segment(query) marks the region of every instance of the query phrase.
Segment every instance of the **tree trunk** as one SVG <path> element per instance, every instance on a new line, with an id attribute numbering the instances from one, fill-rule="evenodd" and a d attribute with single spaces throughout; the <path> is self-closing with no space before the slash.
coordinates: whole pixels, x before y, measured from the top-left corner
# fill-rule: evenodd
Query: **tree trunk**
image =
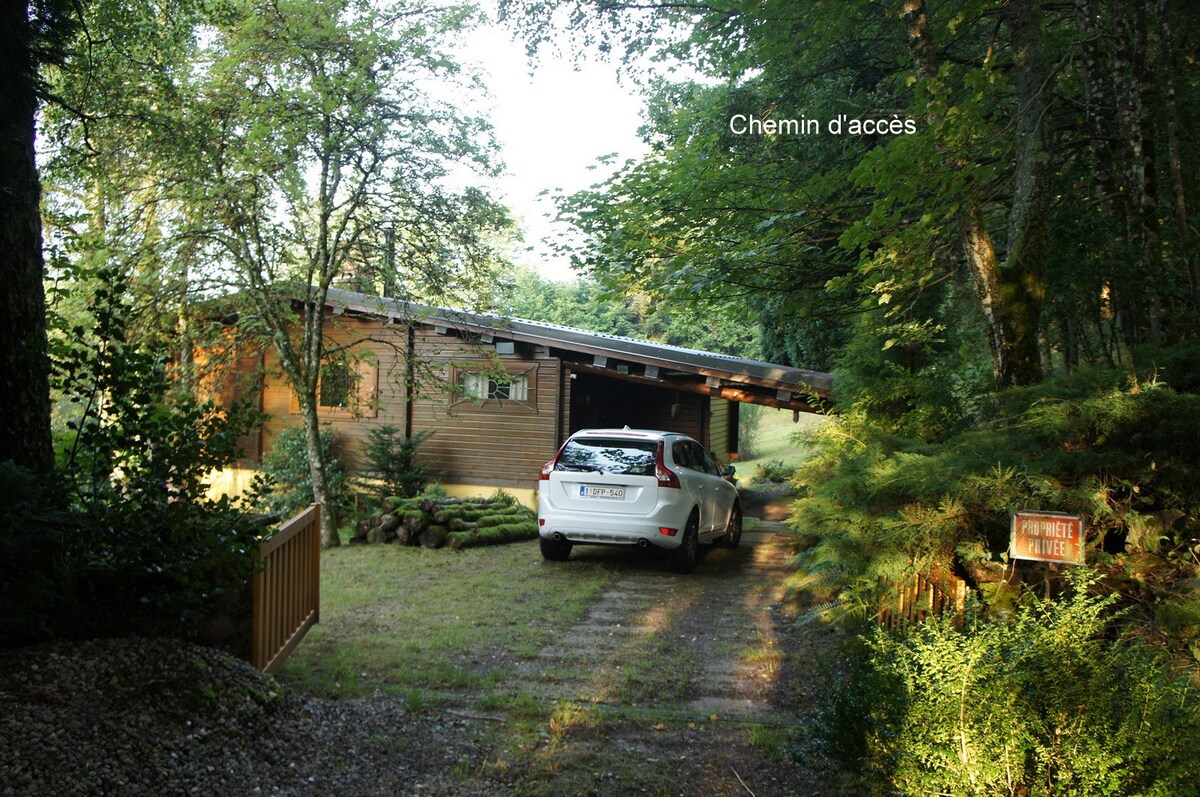
<path id="1" fill-rule="evenodd" d="M 1038 9 L 1032 0 L 1013 0 L 1008 7 L 1008 20 L 1015 59 L 1014 70 L 1019 104 L 1016 117 L 1017 161 L 1014 177 L 1014 192 L 1009 227 L 1009 253 L 1003 265 L 999 260 L 983 217 L 981 197 L 971 189 L 962 199 L 963 210 L 958 214 L 959 232 L 985 319 L 997 388 L 1037 383 L 1042 376 L 1038 334 L 1045 291 L 1044 267 L 1052 170 L 1049 155 L 1050 79 Z M 905 0 L 903 16 L 918 79 L 936 80 L 938 65 L 924 0 Z M 950 152 L 951 163 L 962 163 Z"/>
<path id="2" fill-rule="evenodd" d="M 1190 246 L 1191 231 L 1188 218 L 1186 182 L 1183 165 L 1182 144 L 1182 133 L 1174 82 L 1175 66 L 1174 62 L 1175 42 L 1170 23 L 1167 0 L 1158 0 L 1156 10 L 1159 46 L 1159 90 L 1167 132 L 1168 157 L 1171 185 L 1172 206 L 1178 250 L 1187 279 L 1187 293 L 1193 315 L 1200 307 L 1200 286 Z"/>
<path id="3" fill-rule="evenodd" d="M 1152 341 L 1159 342 L 1163 340 L 1169 320 L 1163 292 L 1162 251 L 1158 207 L 1158 181 L 1155 134 L 1156 121 L 1153 116 L 1155 85 L 1154 75 L 1156 57 L 1150 35 L 1147 8 L 1141 3 L 1136 3 L 1134 14 L 1136 53 L 1135 72 L 1136 90 L 1136 121 L 1141 142 L 1141 190 L 1137 199 L 1138 221 L 1142 228 L 1143 248 L 1141 255 L 1143 268 L 1138 280 L 1147 288 L 1148 319 Z"/>
<path id="4" fill-rule="evenodd" d="M 1014 77 L 1018 104 L 1015 121 L 1017 148 L 1012 206 L 1010 211 L 1006 262 L 1000 273 L 1000 297 L 1010 321 L 1003 340 L 1007 362 L 997 370 L 997 384 L 1001 387 L 1036 383 L 1043 377 L 1037 341 L 1046 288 L 1045 275 L 1053 171 L 1051 153 L 1051 74 L 1046 53 L 1040 10 L 1035 0 L 1013 0 L 1007 9 L 1014 60 Z"/>
<path id="5" fill-rule="evenodd" d="M 1113 10 L 1115 40 L 1113 77 L 1120 134 L 1123 145 L 1125 190 L 1123 194 L 1127 236 L 1134 266 L 1116 298 L 1120 321 L 1127 343 L 1134 344 L 1147 339 L 1153 342 L 1161 340 L 1164 312 L 1162 299 L 1156 289 L 1161 261 L 1157 216 L 1157 193 L 1153 133 L 1150 115 L 1152 84 L 1147 23 L 1144 9 L 1139 2 L 1130 6 L 1115 3 Z"/>
<path id="6" fill-rule="evenodd" d="M 323 547 L 336 547 L 341 544 L 337 532 L 338 522 L 331 498 L 327 476 L 325 459 L 320 442 L 320 433 L 315 390 L 311 395 L 302 397 L 299 402 L 304 426 L 308 461 L 314 501 L 321 505 L 321 537 Z"/>
<path id="7" fill-rule="evenodd" d="M 1115 216 L 1115 201 L 1119 193 L 1115 164 L 1111 141 L 1110 127 L 1113 107 L 1105 90 L 1105 79 L 1109 71 L 1102 61 L 1102 52 L 1095 8 L 1092 0 L 1075 0 L 1076 19 L 1080 29 L 1080 49 L 1082 56 L 1085 108 L 1093 166 L 1093 175 L 1102 213 L 1110 218 Z"/>
<path id="8" fill-rule="evenodd" d="M 1101 323 L 1111 325 L 1117 321 L 1115 292 L 1124 295 L 1124 284 L 1119 291 L 1114 288 L 1114 275 L 1119 273 L 1118 265 L 1128 244 L 1127 235 L 1119 233 L 1126 225 L 1129 197 L 1118 186 L 1124 183 L 1124 176 L 1120 173 L 1113 144 L 1113 122 L 1119 103 L 1106 88 L 1114 70 L 1102 45 L 1104 39 L 1099 22 L 1099 13 L 1093 0 L 1075 0 L 1075 16 L 1080 32 L 1079 46 L 1082 57 L 1085 109 L 1092 160 L 1092 172 L 1100 215 L 1107 229 L 1114 231 L 1111 240 L 1095 242 L 1102 257 L 1102 277 L 1099 282 L 1097 297 L 1099 302 Z M 1109 342 L 1110 336 L 1100 329 L 1100 348 L 1109 364 L 1115 362 Z M 1114 86 L 1119 87 L 1120 81 L 1114 79 Z"/>
<path id="9" fill-rule="evenodd" d="M 318 414 L 318 392 L 323 358 L 324 324 L 324 304 L 328 286 L 328 279 L 323 272 L 323 283 L 310 289 L 315 295 L 306 296 L 303 315 L 304 327 L 304 374 L 306 391 L 302 402 L 310 466 L 315 500 L 322 504 L 322 543 L 326 548 L 340 545 L 337 529 L 338 520 L 332 502 L 328 483 L 325 454 L 320 445 Z"/>
<path id="10" fill-rule="evenodd" d="M 50 427 L 49 367 L 46 327 L 39 178 L 35 161 L 36 63 L 32 50 L 28 3 L 9 2 L 0 9 L 0 123 L 0 280 L 4 284 L 0 296 L 0 456 L 43 475 L 52 472 L 54 463 Z"/>
<path id="11" fill-rule="evenodd" d="M 321 537 L 323 547 L 339 547 L 338 523 L 329 486 L 325 457 L 320 441 L 320 426 L 318 414 L 318 391 L 322 351 L 323 313 L 312 313 L 311 304 L 306 304 L 302 319 L 303 327 L 303 348 L 298 352 L 289 335 L 294 320 L 288 309 L 278 310 L 271 307 L 273 298 L 265 289 L 261 294 L 252 295 L 260 318 L 271 333 L 273 345 L 280 359 L 280 366 L 295 393 L 305 435 L 306 453 L 314 501 L 322 505 L 321 520 Z"/>

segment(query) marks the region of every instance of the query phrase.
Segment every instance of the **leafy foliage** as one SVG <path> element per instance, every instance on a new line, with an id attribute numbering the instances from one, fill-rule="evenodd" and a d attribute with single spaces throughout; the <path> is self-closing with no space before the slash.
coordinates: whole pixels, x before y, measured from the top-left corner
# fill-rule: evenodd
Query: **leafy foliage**
<path id="1" fill-rule="evenodd" d="M 166 335 L 186 365 L 200 330 L 193 307 L 198 297 L 220 293 L 235 305 L 239 336 L 252 337 L 278 355 L 278 369 L 295 390 L 304 424 L 317 434 L 317 391 L 327 343 L 323 305 L 333 280 L 373 293 L 468 305 L 486 299 L 499 263 L 496 244 L 510 222 L 506 210 L 478 187 L 462 187 L 467 175 L 484 182 L 496 174 L 490 128 L 459 101 L 476 88 L 451 53 L 453 39 L 479 20 L 474 7 L 417 0 L 311 2 L 304 0 L 125 4 L 104 0 L 84 7 L 89 35 L 78 37 L 64 69 L 51 76 L 65 103 L 47 116 L 49 133 L 57 143 L 48 208 L 57 237 L 77 263 L 95 257 L 118 262 L 147 307 L 145 335 Z M 328 499 L 324 463 L 314 461 L 310 481 L 322 500 Z M 325 544 L 337 544 L 332 511 L 321 516 Z"/>
<path id="2" fill-rule="evenodd" d="M 69 478 L 68 486 L 73 502 L 80 507 L 157 494 L 184 502 L 202 501 L 210 472 L 236 459 L 239 437 L 248 432 L 260 418 L 246 405 L 223 408 L 174 389 L 164 353 L 142 348 L 127 339 L 125 321 L 132 312 L 124 278 L 115 270 L 99 269 L 91 279 L 61 284 L 67 293 L 85 286 L 90 293 L 85 321 L 60 325 L 52 344 L 55 361 L 54 387 L 62 401 L 58 442 L 60 465 Z"/>
<path id="3" fill-rule="evenodd" d="M 754 480 L 776 483 L 782 483 L 787 481 L 792 476 L 793 471 L 786 466 L 784 462 L 775 460 L 763 463 L 753 475 Z"/>
<path id="4" fill-rule="evenodd" d="M 301 427 L 286 427 L 275 436 L 269 449 L 264 455 L 249 492 L 251 502 L 265 512 L 283 519 L 292 517 L 315 501 L 312 484 L 305 430 Z M 326 466 L 326 476 L 335 510 L 339 515 L 350 508 L 352 499 L 347 474 L 335 454 L 333 429 L 325 428 L 320 431 L 319 437 Z"/>
<path id="5" fill-rule="evenodd" d="M 195 635 L 206 618 L 239 601 L 253 567 L 258 534 L 246 515 L 228 499 L 207 497 L 207 475 L 236 459 L 238 439 L 260 419 L 249 407 L 222 408 L 174 392 L 161 352 L 139 348 L 126 340 L 124 323 L 129 308 L 124 282 L 114 271 L 101 269 L 89 282 L 93 287 L 85 319 L 53 330 L 54 386 L 68 412 L 58 439 L 58 481 L 38 482 L 21 469 L 6 468 L 0 476 L 5 483 L 5 567 L 0 594 L 5 604 L 6 636 L 17 639 L 54 634 L 130 633 Z"/>
<path id="6" fill-rule="evenodd" d="M 500 311 L 515 317 L 569 326 L 615 335 L 640 338 L 673 345 L 746 357 L 761 357 L 753 323 L 734 309 L 727 312 L 717 308 L 698 308 L 688 303 L 653 301 L 649 295 L 627 290 L 620 293 L 609 291 L 593 279 L 584 279 L 571 283 L 554 283 L 529 270 L 517 270 L 512 280 L 504 286 L 497 300 Z"/>
<path id="7" fill-rule="evenodd" d="M 938 445 L 898 434 L 871 422 L 863 412 L 848 413 L 826 428 L 822 452 L 802 468 L 795 480 L 803 495 L 790 522 L 815 538 L 815 545 L 801 555 L 799 584 L 818 589 L 821 600 L 839 600 L 840 611 L 861 615 L 870 609 L 881 579 L 900 580 L 915 571 L 937 567 L 962 572 L 999 604 L 1012 595 L 1000 583 L 1009 578 L 1002 560 L 1008 544 L 1010 511 L 1017 509 L 1057 509 L 1084 516 L 1089 530 L 1089 560 L 1119 573 L 1145 553 L 1161 558 L 1162 568 L 1138 567 L 1141 579 L 1119 578 L 1130 594 L 1165 597 L 1174 582 L 1188 576 L 1200 504 L 1193 452 L 1200 443 L 1200 398 L 1157 383 L 1126 382 L 1118 371 L 1095 370 L 996 395 L 980 411 L 990 420 L 948 435 Z"/>
<path id="8" fill-rule="evenodd" d="M 1106 638 L 1116 597 L 1095 595 L 1096 579 L 1083 574 L 1072 580 L 1072 596 L 1053 603 L 1030 599 L 1009 622 L 988 622 L 974 615 L 962 631 L 947 622 L 926 623 L 904 637 L 892 637 L 879 629 L 869 641 L 873 694 L 866 729 L 867 765 L 893 789 L 905 794 L 1096 794 L 1157 795 L 1196 794 L 1200 776 L 1200 693 L 1188 677 L 1174 673 L 1162 655 L 1138 637 Z"/>
<path id="9" fill-rule="evenodd" d="M 629 62 L 684 60 L 706 80 L 673 82 L 652 70 L 645 84 L 649 155 L 624 165 L 610 180 L 561 201 L 561 213 L 589 238 L 585 247 L 571 249 L 577 263 L 612 290 L 666 297 L 683 304 L 720 307 L 758 322 L 767 358 L 826 371 L 847 346 L 870 346 L 877 326 L 908 334 L 957 332 L 975 348 L 965 356 L 939 356 L 941 377 L 973 388 L 988 354 L 999 383 L 1032 383 L 1043 370 L 1126 362 L 1130 346 L 1194 337 L 1196 235 L 1187 217 L 1196 159 L 1184 143 L 1194 125 L 1200 81 L 1184 44 L 1195 31 L 1196 15 L 1167 3 L 1144 7 L 1099 0 L 907 3 L 903 14 L 876 2 L 812 3 L 655 4 L 502 0 L 501 12 L 526 34 L 532 51 L 557 39 Z M 852 135 L 833 132 L 830 121 L 854 119 L 905 119 L 917 132 Z M 821 132 L 737 132 L 729 122 L 754 116 L 763 123 L 805 120 Z M 935 300 L 947 286 L 975 307 Z M 869 325 L 852 319 L 870 312 Z"/>

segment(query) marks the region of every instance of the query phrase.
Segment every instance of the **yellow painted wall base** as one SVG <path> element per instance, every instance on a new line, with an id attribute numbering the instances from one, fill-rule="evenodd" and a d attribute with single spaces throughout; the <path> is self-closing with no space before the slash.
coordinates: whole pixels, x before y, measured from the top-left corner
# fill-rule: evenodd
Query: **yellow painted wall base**
<path id="1" fill-rule="evenodd" d="M 210 499 L 216 499 L 223 495 L 227 495 L 232 498 L 241 497 L 249 488 L 258 470 L 247 468 L 228 468 L 210 473 L 210 486 L 207 494 Z M 537 489 L 512 487 L 498 488 L 494 486 L 459 484 L 443 484 L 442 486 L 448 495 L 455 498 L 490 498 L 499 488 L 512 495 L 523 505 L 537 511 Z"/>
<path id="2" fill-rule="evenodd" d="M 255 469 L 230 467 L 210 473 L 207 497 L 214 501 L 224 495 L 233 498 L 242 497 L 248 490 L 254 477 L 259 472 Z"/>
<path id="3" fill-rule="evenodd" d="M 523 505 L 536 511 L 537 507 L 537 489 L 509 487 L 499 488 L 492 486 L 457 484 L 443 484 L 442 486 L 448 495 L 455 498 L 486 498 L 492 496 L 498 489 L 502 489 L 515 498 Z"/>

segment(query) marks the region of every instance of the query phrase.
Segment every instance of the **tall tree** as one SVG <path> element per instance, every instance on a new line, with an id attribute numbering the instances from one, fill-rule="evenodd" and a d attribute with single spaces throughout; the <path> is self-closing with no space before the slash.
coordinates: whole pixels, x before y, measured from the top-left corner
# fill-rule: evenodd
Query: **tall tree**
<path id="1" fill-rule="evenodd" d="M 323 300 L 334 280 L 361 290 L 433 301 L 456 295 L 464 302 L 491 291 L 484 275 L 498 262 L 492 249 L 508 215 L 482 191 L 461 186 L 491 172 L 492 148 L 487 124 L 460 111 L 456 101 L 471 94 L 472 80 L 446 53 L 448 39 L 477 20 L 471 6 L 412 0 L 385 3 L 239 0 L 218 4 L 171 0 L 169 14 L 158 4 L 95 0 L 88 7 L 87 33 L 53 83 L 63 108 L 46 116 L 57 136 L 49 217 L 73 258 L 120 269 L 136 298 L 132 332 L 165 337 L 175 347 L 182 380 L 188 383 L 190 354 L 198 339 L 196 300 L 232 292 L 240 305 L 240 332 L 276 349 L 283 376 L 296 392 L 307 435 L 314 492 L 322 503 L 328 499 L 322 448 L 317 444 L 317 397 L 324 363 L 345 352 L 328 350 Z M 325 543 L 336 544 L 336 517 L 325 512 Z"/>
<path id="2" fill-rule="evenodd" d="M 193 157 L 185 147 L 195 132 L 182 122 L 189 82 L 185 79 L 196 61 L 198 32 L 206 19 L 203 4 L 194 0 L 171 0 L 167 3 L 146 3 L 123 0 L 90 0 L 84 15 L 84 30 L 72 41 L 61 67 L 44 71 L 55 101 L 42 110 L 42 125 L 51 141 L 43 167 L 44 219 L 49 235 L 76 263 L 94 269 L 119 269 L 131 295 L 128 324 L 131 340 L 147 343 L 151 337 L 170 346 L 181 364 L 187 363 L 193 341 L 187 313 L 190 302 L 207 287 L 198 280 L 195 244 L 172 233 L 180 227 L 181 203 L 174 182 L 180 165 Z M 76 310 L 61 303 L 54 308 L 69 317 Z"/>
<path id="3" fill-rule="evenodd" d="M 980 325 L 998 387 L 1036 382 L 1047 367 L 1072 367 L 1081 360 L 1115 360 L 1132 344 L 1195 334 L 1181 310 L 1191 301 L 1195 234 L 1186 221 L 1187 194 L 1196 169 L 1181 143 L 1195 114 L 1179 97 L 1195 97 L 1197 78 L 1192 61 L 1173 56 L 1195 28 L 1196 14 L 1177 4 L 1077 0 L 1073 6 L 1029 0 L 955 0 L 926 7 L 924 0 L 665 4 L 632 2 L 503 0 L 501 6 L 526 32 L 533 48 L 553 39 L 556 25 L 566 25 L 573 40 L 634 60 L 646 52 L 683 57 L 711 79 L 702 85 L 653 84 L 646 136 L 653 152 L 595 190 L 574 196 L 564 212 L 593 238 L 580 263 L 615 284 L 666 292 L 682 300 L 737 302 L 742 294 L 770 293 L 770 338 L 824 344 L 880 327 L 884 346 L 902 349 L 909 329 L 916 344 L 935 343 L 936 330 Z M 975 288 L 976 308 L 963 318 L 959 301 L 944 302 L 946 287 L 968 278 Z M 917 123 L 885 132 L 847 128 L 853 119 Z M 749 128 L 751 114 L 761 122 L 800 122 L 801 128 Z M 875 317 L 874 325 L 851 325 L 845 319 L 861 312 Z M 1158 221 L 1167 202 L 1175 209 L 1172 226 Z"/>
<path id="4" fill-rule="evenodd" d="M 999 257 L 985 219 L 978 186 L 963 184 L 957 198 L 959 232 L 988 330 L 988 340 L 995 368 L 996 385 L 1001 388 L 1036 383 L 1043 376 L 1038 338 L 1041 309 L 1046 290 L 1048 218 L 1053 167 L 1050 141 L 1053 77 L 1047 58 L 1039 4 L 1030 0 L 1011 0 L 1005 10 L 1012 54 L 1011 72 L 1017 95 L 1013 121 L 1015 160 L 1007 234 L 1008 250 L 1006 258 Z M 931 126 L 937 131 L 950 109 L 944 87 L 940 85 L 937 49 L 932 37 L 924 0 L 905 0 L 904 19 L 918 77 L 918 91 L 925 93 Z M 961 164 L 963 156 L 943 146 L 954 168 Z"/>
<path id="5" fill-rule="evenodd" d="M 436 300 L 465 288 L 494 262 L 487 233 L 505 224 L 508 216 L 478 189 L 454 190 L 449 178 L 454 169 L 490 170 L 490 141 L 485 123 L 461 113 L 447 98 L 459 69 L 444 51 L 449 37 L 472 22 L 471 10 L 418 0 L 380 4 L 351 0 L 329 3 L 306 0 L 248 1 L 227 4 L 211 39 L 190 122 L 201 132 L 193 170 L 182 182 L 194 188 L 186 200 L 193 225 L 183 233 L 204 243 L 244 301 L 241 331 L 262 333 L 278 355 L 281 370 L 295 392 L 306 436 L 314 497 L 324 505 L 322 537 L 326 545 L 337 545 L 336 522 L 330 505 L 318 410 L 322 368 L 331 353 L 326 343 L 326 296 L 335 279 L 354 279 L 356 285 L 406 297 Z"/>
<path id="6" fill-rule="evenodd" d="M 4 286 L 0 300 L 0 453 L 7 458 L 38 473 L 48 473 L 53 467 L 50 424 L 49 372 L 43 279 L 44 264 L 40 212 L 41 191 L 35 156 L 35 124 L 39 94 L 39 68 L 56 57 L 56 49 L 70 23 L 69 4 L 46 0 L 4 3 L 0 13 L 0 105 L 0 253 L 0 278 Z"/>

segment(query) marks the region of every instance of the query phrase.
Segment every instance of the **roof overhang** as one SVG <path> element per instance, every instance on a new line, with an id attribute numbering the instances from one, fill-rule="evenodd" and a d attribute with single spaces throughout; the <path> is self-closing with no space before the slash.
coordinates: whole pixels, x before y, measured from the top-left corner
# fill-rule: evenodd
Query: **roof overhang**
<path id="1" fill-rule="evenodd" d="M 331 288 L 326 302 L 335 313 L 366 315 L 406 324 L 417 323 L 493 340 L 497 338 L 557 349 L 573 370 L 704 394 L 732 400 L 811 412 L 830 399 L 834 379 L 830 374 L 562 326 L 469 311 L 447 309 Z"/>

